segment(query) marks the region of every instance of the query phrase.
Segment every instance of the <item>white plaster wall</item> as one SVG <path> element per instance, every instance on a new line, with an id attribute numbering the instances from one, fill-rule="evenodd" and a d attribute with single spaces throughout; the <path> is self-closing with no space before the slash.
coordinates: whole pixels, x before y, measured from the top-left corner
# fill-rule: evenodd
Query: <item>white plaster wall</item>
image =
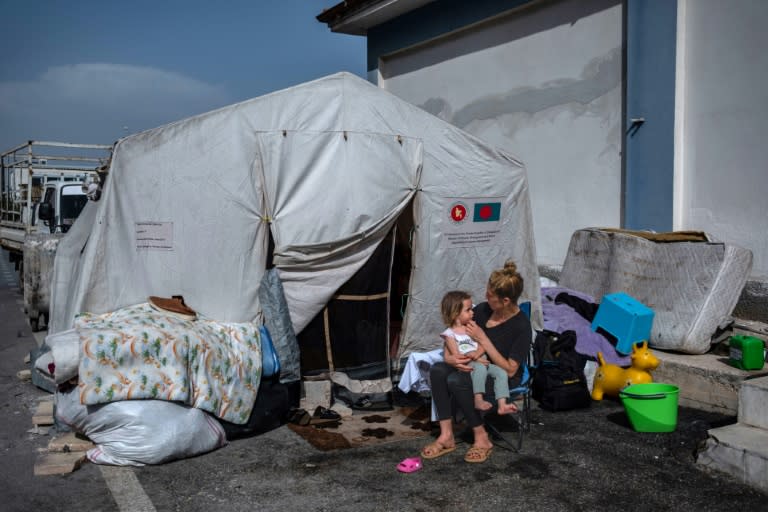
<path id="1" fill-rule="evenodd" d="M 703 230 L 724 241 L 748 248 L 753 252 L 753 279 L 768 280 L 768 134 L 768 58 L 765 52 L 768 45 L 768 2 L 761 0 L 682 0 L 677 32 L 683 35 L 678 47 L 684 52 L 679 68 L 678 104 L 683 123 L 678 132 L 681 140 L 677 144 L 681 153 L 675 170 L 679 187 L 677 200 L 681 203 L 675 228 Z"/>
<path id="2" fill-rule="evenodd" d="M 505 150 L 523 161 L 527 168 L 532 202 L 537 255 L 540 264 L 559 265 L 563 263 L 572 232 L 587 226 L 618 227 L 620 222 L 621 192 L 621 167 L 622 15 L 620 2 L 613 0 L 571 0 L 551 4 L 545 9 L 534 9 L 488 22 L 381 60 L 377 77 L 379 86 Z"/>

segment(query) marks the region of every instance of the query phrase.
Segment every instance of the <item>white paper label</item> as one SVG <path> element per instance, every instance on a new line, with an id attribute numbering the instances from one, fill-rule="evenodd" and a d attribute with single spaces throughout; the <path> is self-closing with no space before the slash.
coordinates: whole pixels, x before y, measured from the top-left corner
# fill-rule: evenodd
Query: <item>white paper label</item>
<path id="1" fill-rule="evenodd" d="M 135 222 L 136 244 L 137 250 L 161 250 L 168 251 L 173 250 L 173 222 L 148 222 Z"/>

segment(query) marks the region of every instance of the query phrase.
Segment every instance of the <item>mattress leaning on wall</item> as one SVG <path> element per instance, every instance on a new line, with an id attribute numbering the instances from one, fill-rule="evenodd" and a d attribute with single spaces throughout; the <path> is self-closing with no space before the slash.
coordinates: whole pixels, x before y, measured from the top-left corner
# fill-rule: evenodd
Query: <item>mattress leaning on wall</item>
<path id="1" fill-rule="evenodd" d="M 592 295 L 598 303 L 606 293 L 625 292 L 654 310 L 655 315 L 649 343 L 654 348 L 672 350 L 692 354 L 701 354 L 708 351 L 717 328 L 728 323 L 752 268 L 752 252 L 747 249 L 717 241 L 705 233 L 695 232 L 651 233 L 599 228 L 584 228 L 573 233 L 560 278 L 560 285 Z"/>

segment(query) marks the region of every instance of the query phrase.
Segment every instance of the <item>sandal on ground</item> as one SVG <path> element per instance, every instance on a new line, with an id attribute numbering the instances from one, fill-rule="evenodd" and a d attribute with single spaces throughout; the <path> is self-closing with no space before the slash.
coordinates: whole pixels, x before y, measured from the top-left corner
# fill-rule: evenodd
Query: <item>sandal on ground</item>
<path id="1" fill-rule="evenodd" d="M 456 448 L 456 446 L 446 447 L 436 441 L 431 443 L 424 447 L 421 451 L 421 456 L 425 459 L 433 459 L 454 451 Z"/>
<path id="2" fill-rule="evenodd" d="M 474 446 L 469 448 L 464 457 L 465 462 L 472 463 L 483 463 L 488 459 L 492 452 L 492 448 L 488 448 L 476 447 Z"/>
<path id="3" fill-rule="evenodd" d="M 296 425 L 305 426 L 309 424 L 311 420 L 311 416 L 306 410 L 298 408 L 292 408 L 288 413 L 287 422 Z"/>
<path id="4" fill-rule="evenodd" d="M 337 422 L 341 420 L 341 415 L 337 412 L 322 406 L 317 406 L 311 419 L 309 423 L 314 424 L 330 422 Z"/>
<path id="5" fill-rule="evenodd" d="M 394 409 L 389 403 L 385 402 L 373 402 L 369 396 L 363 396 L 350 406 L 355 410 L 382 411 L 386 411 Z"/>
<path id="6" fill-rule="evenodd" d="M 407 458 L 400 462 L 397 466 L 397 470 L 403 473 L 412 473 L 422 469 L 423 465 L 420 457 L 410 457 L 412 458 Z"/>

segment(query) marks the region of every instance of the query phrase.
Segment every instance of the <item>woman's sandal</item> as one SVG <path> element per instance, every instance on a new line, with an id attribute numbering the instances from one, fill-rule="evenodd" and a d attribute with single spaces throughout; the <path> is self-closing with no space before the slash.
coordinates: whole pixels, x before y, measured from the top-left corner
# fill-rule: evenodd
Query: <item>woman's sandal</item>
<path id="1" fill-rule="evenodd" d="M 456 446 L 446 447 L 435 441 L 422 448 L 421 452 L 421 456 L 425 459 L 432 459 L 437 458 L 446 454 L 452 452 L 456 449 Z"/>
<path id="2" fill-rule="evenodd" d="M 420 457 L 414 457 L 410 458 L 406 458 L 397 465 L 397 470 L 403 473 L 412 473 L 422 469 L 423 465 Z"/>
<path id="3" fill-rule="evenodd" d="M 465 455 L 464 460 L 469 463 L 482 463 L 487 461 L 492 452 L 493 448 L 488 448 L 476 447 L 474 446 L 469 448 Z"/>

